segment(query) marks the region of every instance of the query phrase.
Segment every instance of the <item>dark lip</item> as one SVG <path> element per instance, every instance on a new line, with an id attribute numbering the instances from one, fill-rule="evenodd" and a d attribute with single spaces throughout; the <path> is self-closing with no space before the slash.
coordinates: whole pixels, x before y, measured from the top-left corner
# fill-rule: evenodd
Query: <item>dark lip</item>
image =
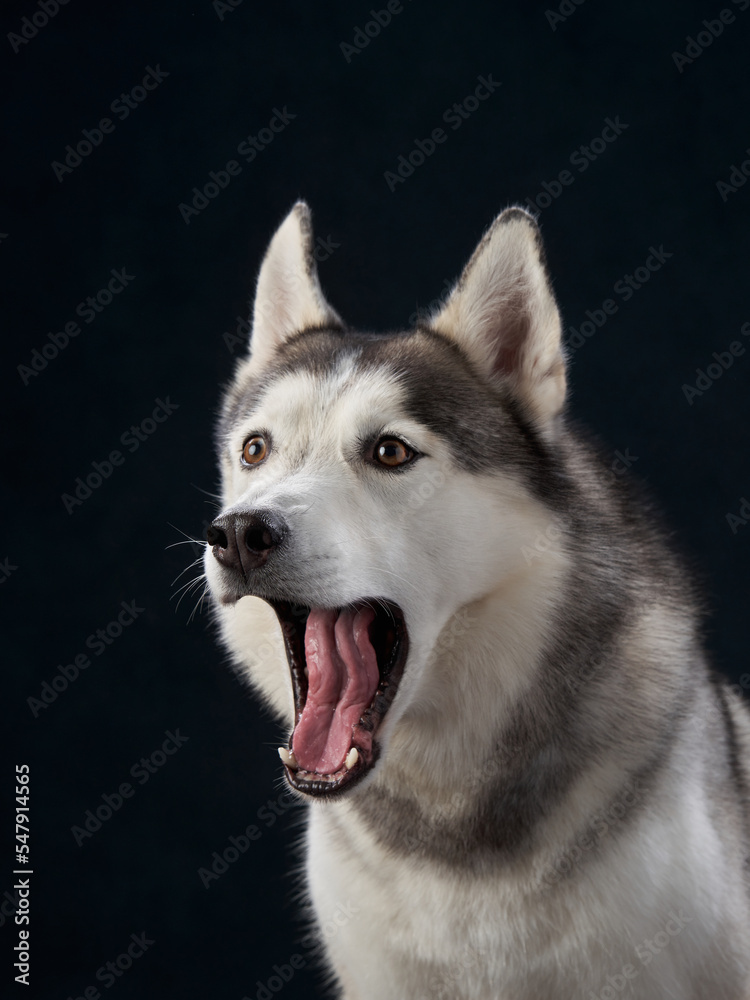
<path id="1" fill-rule="evenodd" d="M 376 647 L 380 680 L 374 699 L 355 727 L 352 745 L 358 749 L 359 758 L 350 770 L 344 766 L 332 775 L 322 776 L 283 764 L 286 780 L 296 790 L 312 797 L 331 799 L 349 790 L 365 778 L 375 765 L 380 755 L 378 732 L 398 690 L 408 653 L 408 634 L 403 612 L 399 606 L 389 600 L 369 598 L 351 603 L 350 607 L 370 606 L 376 610 L 377 616 L 374 624 L 373 643 Z M 307 693 L 307 679 L 305 675 L 304 634 L 310 607 L 276 599 L 267 599 L 277 616 L 282 632 L 293 685 L 295 714 L 294 726 L 286 747 L 291 750 L 292 738 L 306 701 Z M 358 742 L 358 734 L 369 734 L 369 740 Z"/>

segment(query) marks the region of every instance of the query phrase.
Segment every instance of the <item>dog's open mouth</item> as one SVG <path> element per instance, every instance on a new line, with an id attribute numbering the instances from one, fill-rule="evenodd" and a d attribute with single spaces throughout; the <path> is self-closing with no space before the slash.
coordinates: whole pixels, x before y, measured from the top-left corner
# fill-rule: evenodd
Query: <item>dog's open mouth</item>
<path id="1" fill-rule="evenodd" d="M 407 655 L 408 639 L 403 613 L 393 603 L 371 599 L 336 609 L 302 608 L 279 601 L 271 601 L 282 628 L 293 684 L 295 707 L 295 725 L 287 747 L 279 750 L 289 783 L 298 790 L 317 797 L 331 797 L 363 778 L 376 762 L 379 752 L 378 732 L 395 695 Z"/>

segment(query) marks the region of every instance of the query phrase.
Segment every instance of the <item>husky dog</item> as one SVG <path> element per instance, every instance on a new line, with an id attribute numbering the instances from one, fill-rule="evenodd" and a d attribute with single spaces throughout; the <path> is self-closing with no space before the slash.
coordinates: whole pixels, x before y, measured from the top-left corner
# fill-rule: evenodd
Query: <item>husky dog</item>
<path id="1" fill-rule="evenodd" d="M 309 209 L 298 202 L 274 235 L 258 276 L 250 356 L 241 361 L 224 398 L 217 438 L 224 508 L 208 529 L 205 568 L 222 636 L 236 663 L 285 727 L 280 755 L 286 782 L 309 804 L 306 842 L 307 888 L 330 968 L 344 1000 L 612 1000 L 747 1000 L 750 994 L 750 714 L 725 681 L 711 674 L 701 648 L 696 595 L 649 510 L 565 418 L 566 368 L 558 313 L 535 219 L 518 207 L 498 215 L 443 305 L 411 330 L 389 334 L 352 332 L 327 303 L 316 275 Z"/>

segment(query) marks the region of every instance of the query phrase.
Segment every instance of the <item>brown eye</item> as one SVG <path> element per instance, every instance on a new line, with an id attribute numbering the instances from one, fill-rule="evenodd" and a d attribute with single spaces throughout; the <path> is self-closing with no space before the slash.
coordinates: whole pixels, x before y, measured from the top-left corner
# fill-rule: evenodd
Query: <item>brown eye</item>
<path id="1" fill-rule="evenodd" d="M 260 435 L 254 435 L 245 442 L 242 453 L 242 463 L 248 466 L 257 465 L 265 459 L 268 451 L 268 447 L 265 438 Z"/>
<path id="2" fill-rule="evenodd" d="M 394 438 L 383 438 L 375 446 L 373 457 L 378 464 L 391 468 L 395 468 L 404 465 L 413 460 L 415 456 L 414 451 L 401 441 Z"/>

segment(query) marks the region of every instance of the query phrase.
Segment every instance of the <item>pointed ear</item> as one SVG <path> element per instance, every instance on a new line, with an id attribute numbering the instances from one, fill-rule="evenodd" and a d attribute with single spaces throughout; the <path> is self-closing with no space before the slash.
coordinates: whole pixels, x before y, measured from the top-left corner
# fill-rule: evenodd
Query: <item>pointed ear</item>
<path id="1" fill-rule="evenodd" d="M 559 312 L 548 280 L 539 230 L 532 216 L 521 208 L 509 208 L 498 216 L 475 251 L 443 308 L 429 321 L 432 328 L 457 342 L 486 376 L 504 380 L 534 423 L 543 428 L 561 411 L 564 403 L 566 382 Z"/>
<path id="2" fill-rule="evenodd" d="M 266 364 L 284 341 L 294 334 L 307 328 L 324 326 L 342 328 L 343 322 L 326 300 L 320 287 L 314 255 L 313 238 L 310 209 L 304 201 L 298 201 L 274 234 L 263 260 L 258 278 L 253 313 L 253 324 L 250 342 L 251 360 L 254 366 L 262 367 Z"/>

